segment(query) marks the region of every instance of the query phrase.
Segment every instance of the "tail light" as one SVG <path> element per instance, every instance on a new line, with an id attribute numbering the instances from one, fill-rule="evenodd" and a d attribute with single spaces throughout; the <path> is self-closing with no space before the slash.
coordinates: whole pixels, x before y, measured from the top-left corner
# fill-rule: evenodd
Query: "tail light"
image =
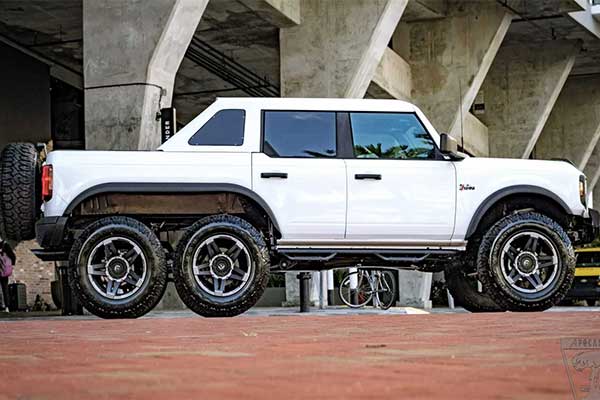
<path id="1" fill-rule="evenodd" d="M 44 165 L 42 168 L 42 197 L 43 201 L 47 201 L 51 199 L 53 194 L 53 169 L 52 165 Z"/>

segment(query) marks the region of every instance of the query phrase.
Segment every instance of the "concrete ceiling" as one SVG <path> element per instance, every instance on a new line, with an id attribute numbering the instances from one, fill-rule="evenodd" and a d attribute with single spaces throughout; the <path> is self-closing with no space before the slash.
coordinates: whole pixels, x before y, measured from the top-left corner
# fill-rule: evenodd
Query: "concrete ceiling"
<path id="1" fill-rule="evenodd" d="M 80 74 L 82 69 L 82 0 L 0 0 L 0 34 L 45 57 L 59 63 Z M 278 28 L 239 0 L 214 0 L 209 3 L 195 36 L 208 43 L 222 53 L 278 86 L 279 82 L 279 39 Z M 501 0 L 496 3 L 512 8 L 518 14 L 506 38 L 506 42 L 517 41 L 529 42 L 539 40 L 568 39 L 580 41 L 582 50 L 577 59 L 573 74 L 600 74 L 600 41 L 567 16 L 568 12 L 581 10 L 576 0 Z M 184 59 L 176 79 L 174 103 L 178 110 L 178 119 L 185 123 L 200 112 L 218 96 L 246 96 L 244 92 L 205 70 L 188 59 Z M 442 0 L 411 0 L 402 21 L 410 21 L 443 17 L 452 1 Z M 190 94 L 190 92 L 205 92 L 200 94 Z"/>

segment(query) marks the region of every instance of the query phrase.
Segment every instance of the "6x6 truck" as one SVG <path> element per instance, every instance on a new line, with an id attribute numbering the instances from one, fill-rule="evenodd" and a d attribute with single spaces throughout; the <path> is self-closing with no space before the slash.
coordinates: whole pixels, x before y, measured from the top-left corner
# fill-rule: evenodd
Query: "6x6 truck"
<path id="1" fill-rule="evenodd" d="M 517 160 L 470 157 L 457 151 L 456 140 L 445 134 L 439 135 L 423 113 L 412 104 L 394 100 L 255 98 L 224 98 L 216 101 L 156 151 L 53 151 L 42 162 L 33 144 L 10 144 L 2 152 L 0 218 L 1 236 L 16 241 L 37 238 L 40 259 L 68 262 L 70 284 L 87 310 L 101 317 L 139 317 L 152 309 L 162 297 L 171 274 L 180 297 L 189 308 L 203 316 L 234 316 L 253 306 L 263 294 L 271 272 L 330 269 L 363 265 L 445 272 L 449 287 L 458 302 L 471 311 L 533 311 L 546 309 L 561 301 L 571 286 L 575 269 L 574 246 L 590 242 L 598 235 L 599 214 L 586 205 L 586 177 L 566 161 Z"/>

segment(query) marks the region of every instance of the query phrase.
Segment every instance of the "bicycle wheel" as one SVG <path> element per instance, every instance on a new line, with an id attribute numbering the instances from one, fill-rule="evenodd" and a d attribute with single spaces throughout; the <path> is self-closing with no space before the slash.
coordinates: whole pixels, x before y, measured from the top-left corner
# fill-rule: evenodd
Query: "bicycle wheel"
<path id="1" fill-rule="evenodd" d="M 344 304 L 352 308 L 360 308 L 366 305 L 372 300 L 373 294 L 369 280 L 368 272 L 363 271 L 349 273 L 342 281 L 339 288 L 339 295 Z M 355 289 L 351 287 L 351 280 L 354 276 L 357 280 L 357 284 Z"/>
<path id="2" fill-rule="evenodd" d="M 396 284 L 394 275 L 389 271 L 381 271 L 379 278 L 377 295 L 379 299 L 379 302 L 381 309 L 386 310 L 390 308 L 395 302 L 396 298 Z"/>

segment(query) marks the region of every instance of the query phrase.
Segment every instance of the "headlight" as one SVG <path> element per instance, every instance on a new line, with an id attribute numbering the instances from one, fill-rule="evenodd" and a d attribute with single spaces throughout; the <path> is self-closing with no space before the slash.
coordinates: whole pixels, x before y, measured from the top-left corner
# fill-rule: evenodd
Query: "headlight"
<path id="1" fill-rule="evenodd" d="M 579 192 L 581 203 L 585 206 L 587 206 L 586 202 L 587 194 L 586 179 L 584 175 L 581 175 L 579 179 Z"/>

